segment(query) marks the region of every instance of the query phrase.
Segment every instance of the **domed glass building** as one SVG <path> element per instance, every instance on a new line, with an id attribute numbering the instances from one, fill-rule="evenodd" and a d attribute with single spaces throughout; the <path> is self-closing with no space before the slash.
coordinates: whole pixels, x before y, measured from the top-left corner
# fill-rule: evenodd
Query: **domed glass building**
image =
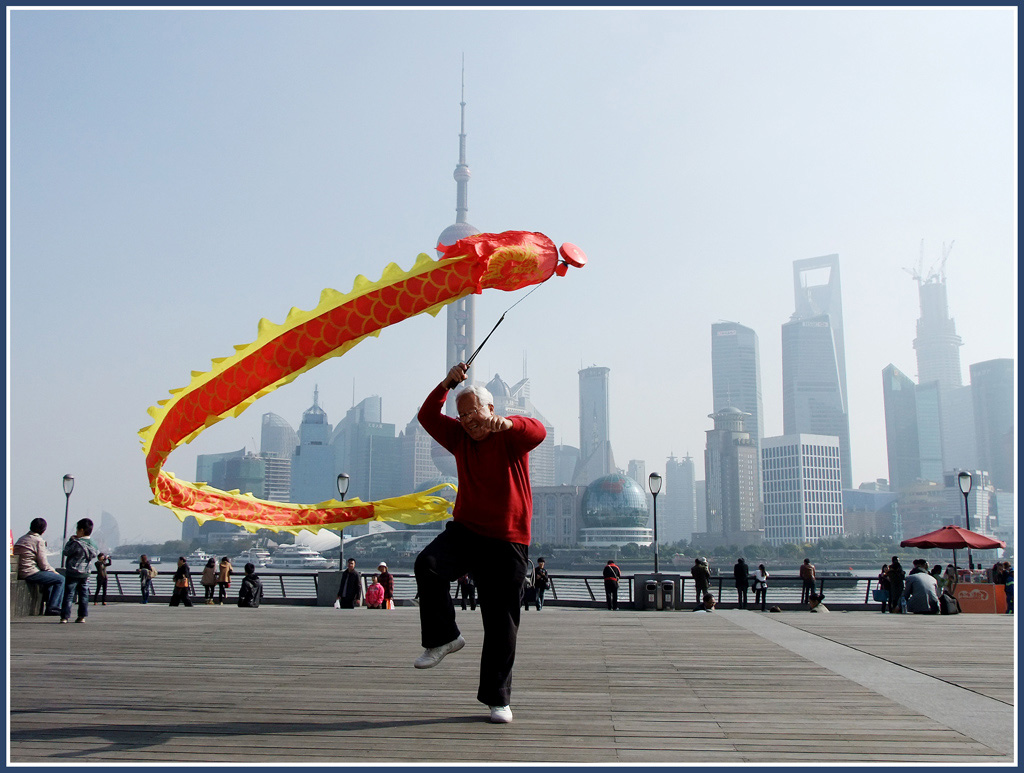
<path id="1" fill-rule="evenodd" d="M 580 546 L 605 547 L 635 543 L 639 545 L 650 545 L 653 541 L 653 531 L 646 527 L 649 517 L 647 501 L 643 489 L 631 478 L 622 474 L 612 474 L 595 480 L 587 488 L 581 501 L 581 516 L 584 527 L 580 531 Z"/>

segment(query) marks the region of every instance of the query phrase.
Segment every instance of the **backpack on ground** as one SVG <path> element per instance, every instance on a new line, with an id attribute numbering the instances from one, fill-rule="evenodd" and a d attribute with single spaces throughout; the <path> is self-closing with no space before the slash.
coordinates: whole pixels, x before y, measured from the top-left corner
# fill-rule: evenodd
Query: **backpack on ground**
<path id="1" fill-rule="evenodd" d="M 960 606 L 958 600 L 950 594 L 943 592 L 940 596 L 939 603 L 941 615 L 957 614 L 961 612 Z"/>

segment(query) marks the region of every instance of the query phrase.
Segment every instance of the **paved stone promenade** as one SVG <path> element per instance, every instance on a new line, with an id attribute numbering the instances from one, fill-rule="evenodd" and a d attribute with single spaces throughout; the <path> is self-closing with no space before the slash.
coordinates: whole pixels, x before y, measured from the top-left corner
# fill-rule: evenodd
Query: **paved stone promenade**
<path id="1" fill-rule="evenodd" d="M 491 726 L 474 698 L 482 637 L 478 612 L 459 612 L 467 647 L 431 670 L 417 671 L 410 663 L 420 653 L 417 608 L 404 606 L 390 612 L 283 606 L 244 610 L 236 607 L 120 604 L 95 608 L 85 624 L 58 625 L 53 618 L 19 618 L 10 623 L 10 712 L 8 762 L 76 766 L 84 763 L 283 764 L 547 763 L 724 765 L 881 763 L 894 766 L 1015 762 L 1014 617 L 987 615 L 935 617 L 873 613 L 649 612 L 551 608 L 523 613 L 513 695 L 514 724 Z"/>

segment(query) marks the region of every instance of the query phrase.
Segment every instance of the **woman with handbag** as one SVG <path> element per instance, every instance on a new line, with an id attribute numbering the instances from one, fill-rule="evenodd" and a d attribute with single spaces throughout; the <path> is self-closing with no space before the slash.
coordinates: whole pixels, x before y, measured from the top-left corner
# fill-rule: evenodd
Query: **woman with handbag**
<path id="1" fill-rule="evenodd" d="M 204 603 L 208 605 L 214 604 L 214 590 L 217 584 L 218 575 L 216 561 L 212 556 L 208 560 L 203 570 L 201 582 L 204 588 Z"/>
<path id="2" fill-rule="evenodd" d="M 178 562 L 178 567 L 174 575 L 174 588 L 170 602 L 170 606 L 178 606 L 181 602 L 187 607 L 193 606 L 189 595 L 190 591 L 191 581 L 190 570 L 187 564 L 185 557 L 179 557 Z"/>
<path id="3" fill-rule="evenodd" d="M 754 575 L 753 586 L 755 593 L 755 607 L 760 601 L 760 608 L 762 612 L 766 611 L 766 598 L 767 580 L 770 575 L 767 571 L 763 563 L 758 565 L 758 568 Z"/>
<path id="4" fill-rule="evenodd" d="M 140 577 L 141 591 L 142 599 L 141 603 L 147 604 L 150 596 L 153 592 L 153 584 L 152 580 L 157 574 L 146 554 L 142 554 L 140 558 L 138 573 Z"/>

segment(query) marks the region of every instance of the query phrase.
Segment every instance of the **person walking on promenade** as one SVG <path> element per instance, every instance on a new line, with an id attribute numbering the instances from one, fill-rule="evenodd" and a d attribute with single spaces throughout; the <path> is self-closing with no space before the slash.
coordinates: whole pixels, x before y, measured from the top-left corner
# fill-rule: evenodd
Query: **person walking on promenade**
<path id="1" fill-rule="evenodd" d="M 749 568 L 744 558 L 740 557 L 734 567 L 734 576 L 738 597 L 738 606 L 741 610 L 747 608 L 748 591 L 750 583 L 749 574 Z"/>
<path id="2" fill-rule="evenodd" d="M 227 596 L 227 590 L 230 586 L 230 577 L 234 572 L 233 567 L 228 556 L 223 556 L 219 563 L 217 580 L 219 592 L 218 603 L 222 606 Z"/>
<path id="3" fill-rule="evenodd" d="M 937 583 L 934 577 L 928 573 L 926 566 L 922 571 L 912 572 L 907 576 L 904 589 L 901 596 L 907 600 L 907 611 L 916 614 L 939 614 L 939 605 Z"/>
<path id="4" fill-rule="evenodd" d="M 106 605 L 106 599 L 108 579 L 108 574 L 107 569 L 112 564 L 112 560 L 104 553 L 100 553 L 95 564 L 97 577 L 95 593 L 93 597 L 96 602 Z"/>
<path id="5" fill-rule="evenodd" d="M 702 604 L 705 595 L 710 593 L 710 569 L 707 557 L 698 557 L 695 561 L 690 571 L 695 587 L 697 601 Z"/>
<path id="6" fill-rule="evenodd" d="M 879 592 L 879 599 L 881 602 L 881 613 L 885 613 L 889 609 L 891 593 L 890 595 L 889 565 L 884 563 L 877 577 L 878 588 Z"/>
<path id="7" fill-rule="evenodd" d="M 467 610 L 467 603 L 471 611 L 475 610 L 477 605 L 475 584 L 471 574 L 467 572 L 458 579 L 459 591 L 462 609 Z"/>
<path id="8" fill-rule="evenodd" d="M 14 546 L 13 551 L 18 558 L 18 578 L 39 586 L 44 598 L 45 615 L 60 616 L 63 598 L 65 578 L 48 563 L 46 556 L 46 544 L 42 536 L 48 526 L 44 518 L 34 518 L 30 523 L 29 532 L 19 538 Z"/>
<path id="9" fill-rule="evenodd" d="M 239 596 L 237 604 L 239 607 L 254 608 L 258 608 L 260 604 L 263 594 L 263 588 L 261 579 L 255 572 L 255 565 L 251 562 L 244 565 L 244 576 L 239 591 Z"/>
<path id="10" fill-rule="evenodd" d="M 805 604 L 810 602 L 810 597 L 816 594 L 816 586 L 815 582 L 816 576 L 815 567 L 811 563 L 809 558 L 805 558 L 799 569 L 799 575 L 802 581 L 802 588 L 801 603 Z"/>
<path id="11" fill-rule="evenodd" d="M 356 570 L 356 560 L 350 557 L 346 563 L 346 569 L 342 572 L 337 597 L 340 609 L 352 609 L 359 604 L 362 597 L 362 584 L 361 573 Z"/>
<path id="12" fill-rule="evenodd" d="M 766 598 L 767 582 L 769 575 L 763 563 L 759 565 L 754 577 L 753 585 L 755 592 L 755 606 L 760 602 L 760 611 L 766 612 Z"/>
<path id="13" fill-rule="evenodd" d="M 607 610 L 618 610 L 618 603 L 617 599 L 619 583 L 621 576 L 621 572 L 619 568 L 613 560 L 609 560 L 603 570 L 604 590 L 605 588 Z"/>
<path id="14" fill-rule="evenodd" d="M 545 558 L 539 557 L 535 571 L 534 586 L 536 590 L 536 608 L 539 612 L 543 607 L 545 591 L 550 587 L 550 580 L 545 565 Z"/>
<path id="15" fill-rule="evenodd" d="M 211 556 L 208 560 L 203 570 L 201 578 L 201 583 L 204 588 L 204 603 L 210 605 L 214 605 L 214 590 L 217 585 L 218 573 L 216 559 Z"/>
<path id="16" fill-rule="evenodd" d="M 889 579 L 890 603 L 890 612 L 902 612 L 901 601 L 907 576 L 897 556 L 893 556 L 890 563 L 888 575 Z"/>
<path id="17" fill-rule="evenodd" d="M 468 365 L 462 362 L 452 367 L 443 381 L 432 390 L 418 413 L 420 424 L 439 444 L 455 456 L 459 483 L 451 522 L 416 558 L 415 573 L 419 592 L 423 653 L 413 664 L 418 668 L 434 667 L 448 654 L 458 651 L 466 644 L 455 621 L 455 611 L 449 583 L 468 571 L 472 573 L 480 593 L 484 635 L 477 700 L 489 707 L 491 723 L 511 723 L 510 695 L 523 586 L 527 570 L 532 504 L 528 453 L 543 441 L 547 433 L 541 421 L 521 415 L 506 417 L 494 415 L 491 392 L 479 386 L 470 386 L 456 396 L 457 419 L 442 414 L 448 391 L 467 379 Z"/>
<path id="18" fill-rule="evenodd" d="M 383 588 L 384 592 L 384 600 L 381 609 L 394 609 L 394 580 L 393 576 L 388 570 L 387 564 L 382 561 L 378 566 L 378 581 Z"/>
<path id="19" fill-rule="evenodd" d="M 193 605 L 190 598 L 191 574 L 185 557 L 178 557 L 178 567 L 174 575 L 174 587 L 170 602 L 170 606 L 178 606 L 181 602 L 187 607 L 192 607 Z"/>
<path id="20" fill-rule="evenodd" d="M 137 571 L 140 577 L 142 604 L 148 604 L 150 596 L 154 591 L 152 579 L 157 575 L 157 570 L 154 569 L 147 555 L 142 553 L 139 562 L 139 568 Z"/>
<path id="21" fill-rule="evenodd" d="M 379 582 L 378 574 L 373 574 L 369 585 L 366 591 L 366 605 L 367 609 L 380 609 L 383 607 L 384 595 L 384 591 L 383 587 Z"/>
<path id="22" fill-rule="evenodd" d="M 60 622 L 67 623 L 70 618 L 72 605 L 77 596 L 78 606 L 78 614 L 75 623 L 85 623 L 88 614 L 90 565 L 98 555 L 98 548 L 90 538 L 93 528 L 93 521 L 87 517 L 77 521 L 75 534 L 69 538 L 63 549 L 65 576 L 65 583 Z"/>

